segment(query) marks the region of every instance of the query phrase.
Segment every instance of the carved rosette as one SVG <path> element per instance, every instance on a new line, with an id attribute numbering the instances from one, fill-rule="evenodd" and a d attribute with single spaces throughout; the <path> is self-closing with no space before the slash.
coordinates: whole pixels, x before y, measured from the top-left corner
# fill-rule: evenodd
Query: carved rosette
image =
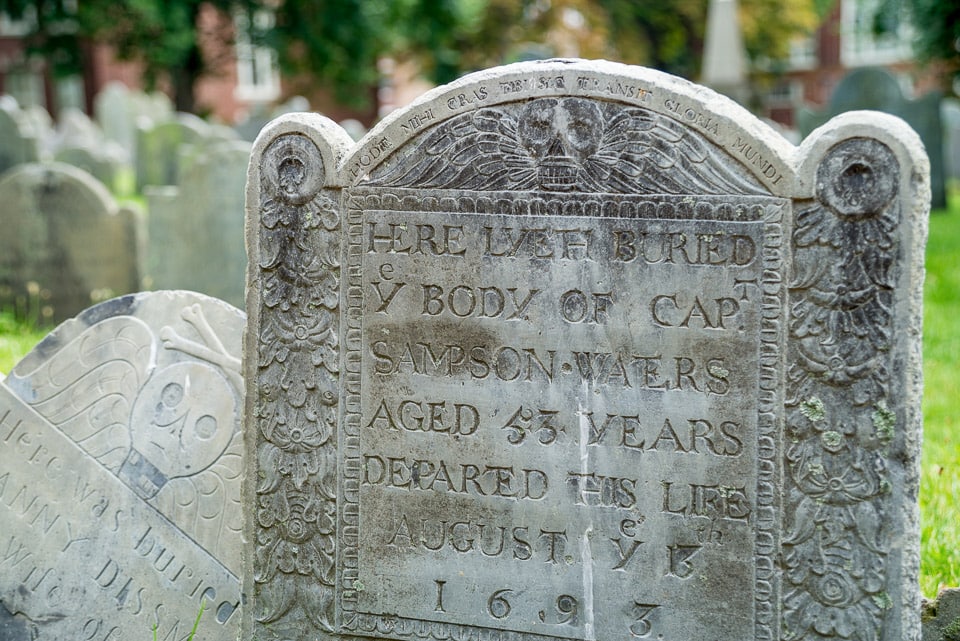
<path id="1" fill-rule="evenodd" d="M 309 138 L 298 134 L 279 135 L 265 150 L 262 160 L 259 238 L 260 321 L 258 343 L 258 369 L 254 418 L 259 433 L 257 449 L 259 476 L 256 489 L 256 601 L 262 608 L 253 616 L 276 635 L 286 639 L 314 638 L 317 631 L 332 631 L 334 606 L 336 493 L 336 431 L 339 373 L 338 358 L 339 302 L 338 215 L 333 193 L 323 188 L 324 168 L 319 149 Z"/>
<path id="2" fill-rule="evenodd" d="M 895 232 L 901 215 L 897 198 L 900 168 L 889 147 L 872 139 L 858 138 L 844 141 L 830 149 L 817 168 L 815 202 L 797 210 L 793 239 L 795 281 L 791 283 L 790 336 L 786 421 L 783 560 L 784 566 L 783 641 L 830 639 L 873 641 L 881 637 L 885 611 L 892 605 L 886 591 L 886 563 L 891 544 L 884 499 L 890 488 L 885 463 L 898 420 L 895 407 L 887 407 L 892 363 L 894 262 L 898 249 Z"/>

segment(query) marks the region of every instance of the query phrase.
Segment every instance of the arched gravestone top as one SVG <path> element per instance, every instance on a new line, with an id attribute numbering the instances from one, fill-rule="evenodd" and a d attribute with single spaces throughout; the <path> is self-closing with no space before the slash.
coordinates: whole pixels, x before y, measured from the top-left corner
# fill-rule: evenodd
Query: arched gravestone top
<path id="1" fill-rule="evenodd" d="M 137 290 L 139 282 L 137 259 L 138 219 L 134 210 L 119 205 L 103 184 L 84 170 L 59 162 L 25 163 L 0 176 L 0 223 L 4 231 L 0 239 L 0 307 L 13 310 L 19 315 L 41 323 L 59 322 L 79 313 L 94 302 Z"/>
<path id="2" fill-rule="evenodd" d="M 862 111 L 838 117 L 795 148 L 736 104 L 702 87 L 650 70 L 604 62 L 546 61 L 486 70 L 435 90 L 382 122 L 355 145 L 333 121 L 307 113 L 286 116 L 265 127 L 255 143 L 247 181 L 248 320 L 245 349 L 247 475 L 243 639 L 355 638 L 544 641 L 548 639 L 918 639 L 918 489 L 922 256 L 929 202 L 929 168 L 917 136 L 897 118 Z"/>

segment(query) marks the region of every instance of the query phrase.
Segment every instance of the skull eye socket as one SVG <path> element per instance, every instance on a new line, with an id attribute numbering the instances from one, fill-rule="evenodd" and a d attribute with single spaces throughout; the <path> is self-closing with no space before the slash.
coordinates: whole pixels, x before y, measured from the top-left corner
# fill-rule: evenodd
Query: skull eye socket
<path id="1" fill-rule="evenodd" d="M 521 114 L 519 125 L 519 133 L 525 145 L 536 148 L 550 142 L 553 138 L 555 133 L 555 100 L 538 100 L 528 105 Z"/>
<path id="2" fill-rule="evenodd" d="M 566 138 L 570 147 L 587 155 L 591 154 L 597 149 L 603 125 L 602 115 L 596 105 L 586 101 L 578 100 L 568 100 L 563 103 L 563 110 L 567 121 L 566 132 Z"/>
<path id="3" fill-rule="evenodd" d="M 207 440 L 213 437 L 216 432 L 218 424 L 216 418 L 210 415 L 203 415 L 196 420 L 195 427 L 195 433 L 200 439 Z"/>
<path id="4" fill-rule="evenodd" d="M 176 407 L 182 401 L 184 393 L 183 387 L 177 383 L 168 383 L 163 389 L 161 393 L 161 401 L 164 406 L 171 408 Z"/>
<path id="5" fill-rule="evenodd" d="M 568 130 L 568 139 L 571 145 L 577 149 L 583 149 L 588 148 L 592 145 L 594 136 L 590 128 L 590 123 L 583 121 L 579 121 L 572 124 Z"/>

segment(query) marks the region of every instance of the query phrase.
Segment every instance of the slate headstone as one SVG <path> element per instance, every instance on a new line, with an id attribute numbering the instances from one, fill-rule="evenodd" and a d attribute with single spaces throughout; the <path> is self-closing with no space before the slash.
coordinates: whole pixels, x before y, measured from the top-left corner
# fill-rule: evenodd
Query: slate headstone
<path id="1" fill-rule="evenodd" d="M 9 96 L 3 96 L 4 100 L 0 101 L 0 174 L 19 164 L 38 161 L 40 153 L 40 146 L 38 138 L 29 118 L 19 107 L 14 99 Z"/>
<path id="2" fill-rule="evenodd" d="M 933 208 L 942 208 L 946 206 L 946 192 L 944 174 L 944 160 L 943 131 L 940 106 L 943 94 L 936 90 L 914 100 L 906 98 L 896 78 L 886 69 L 867 67 L 852 71 L 839 84 L 832 95 L 826 108 L 819 112 L 807 109 L 801 110 L 798 115 L 798 125 L 804 137 L 837 114 L 860 109 L 877 110 L 900 117 L 917 131 L 928 153 L 931 167 L 930 176 Z"/>
<path id="3" fill-rule="evenodd" d="M 14 310 L 19 316 L 45 323 L 60 321 L 75 315 L 96 302 L 139 290 L 138 258 L 142 222 L 132 209 L 120 207 L 102 184 L 86 172 L 62 163 L 32 163 L 19 166 L 0 178 L 0 293 L 0 308 Z"/>
<path id="4" fill-rule="evenodd" d="M 243 306 L 245 284 L 246 256 L 244 244 L 244 187 L 251 146 L 249 142 L 233 141 L 194 147 L 181 160 L 184 175 L 179 187 L 146 188 L 149 210 L 146 272 L 150 287 L 160 289 L 189 289 L 210 295 L 238 306 Z"/>
<path id="5" fill-rule="evenodd" d="M 242 471 L 240 345 L 244 322 L 242 312 L 222 302 L 193 293 L 169 291 L 131 295 L 101 303 L 59 326 L 19 363 L 0 387 L 0 637 L 11 640 L 149 639 L 156 625 L 156 639 L 186 639 L 201 605 L 205 606 L 197 639 L 235 639 L 239 623 L 240 475 Z"/>
<path id="6" fill-rule="evenodd" d="M 106 138 L 117 143 L 133 158 L 136 146 L 136 128 L 137 118 L 143 114 L 137 113 L 137 103 L 132 91 L 121 82 L 114 81 L 107 84 L 95 97 L 94 106 L 97 121 L 102 129 Z"/>
<path id="7" fill-rule="evenodd" d="M 255 144 L 248 179 L 248 323 L 245 346 L 246 421 L 244 639 L 578 639 L 919 640 L 918 509 L 922 260 L 929 206 L 928 167 L 918 136 L 898 118 L 862 111 L 835 118 L 796 148 L 727 98 L 657 71 L 605 62 L 550 61 L 495 68 L 436 89 L 381 122 L 356 147 L 334 122 L 308 113 L 284 117 L 265 128 Z"/>
<path id="8" fill-rule="evenodd" d="M 55 137 L 54 132 L 55 130 L 53 121 L 49 113 L 45 107 L 38 105 L 32 105 L 23 109 L 23 116 L 34 136 L 36 138 L 39 150 L 39 159 L 44 160 L 48 160 L 52 155 L 52 149 Z"/>
<path id="9" fill-rule="evenodd" d="M 116 142 L 109 141 L 103 141 L 99 144 L 91 146 L 78 145 L 61 147 L 55 154 L 55 160 L 84 170 L 105 185 L 111 193 L 116 193 L 121 174 L 128 165 L 125 161 L 126 155 Z"/>
<path id="10" fill-rule="evenodd" d="M 177 185 L 182 177 L 179 162 L 182 147 L 199 144 L 210 135 L 209 125 L 193 114 L 177 113 L 175 119 L 157 123 L 148 120 L 143 128 L 138 129 L 136 157 L 137 187 L 141 190 L 148 185 Z"/>
<path id="11" fill-rule="evenodd" d="M 945 99 L 942 104 L 941 115 L 944 131 L 944 145 L 945 175 L 948 180 L 960 180 L 960 100 L 954 99 Z"/>
<path id="12" fill-rule="evenodd" d="M 76 108 L 66 108 L 60 112 L 54 137 L 53 146 L 55 150 L 71 147 L 88 147 L 92 148 L 104 144 L 105 140 L 104 134 L 97 124 L 81 110 Z"/>

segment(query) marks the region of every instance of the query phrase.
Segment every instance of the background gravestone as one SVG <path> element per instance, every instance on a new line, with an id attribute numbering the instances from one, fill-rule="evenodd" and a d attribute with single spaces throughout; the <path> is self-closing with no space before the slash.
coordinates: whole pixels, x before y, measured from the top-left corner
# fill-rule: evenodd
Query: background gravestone
<path id="1" fill-rule="evenodd" d="M 137 124 L 137 119 L 145 115 L 138 112 L 138 99 L 137 94 L 118 81 L 109 82 L 96 96 L 94 107 L 97 121 L 102 129 L 105 137 L 109 140 L 119 145 L 127 154 L 129 160 L 135 158 Z M 144 94 L 140 94 L 140 101 L 147 99 Z"/>
<path id="2" fill-rule="evenodd" d="M 54 145 L 56 149 L 79 146 L 84 147 L 95 147 L 107 143 L 104 134 L 100 127 L 81 110 L 74 107 L 64 109 L 60 112 L 55 135 Z"/>
<path id="3" fill-rule="evenodd" d="M 112 193 L 116 193 L 120 188 L 119 178 L 127 165 L 125 161 L 125 152 L 114 143 L 105 141 L 98 145 L 84 146 L 69 146 L 61 147 L 55 154 L 55 160 L 78 168 L 90 174 L 104 185 Z"/>
<path id="4" fill-rule="evenodd" d="M 942 104 L 941 115 L 944 127 L 944 145 L 945 175 L 947 179 L 960 180 L 960 100 L 952 99 L 945 99 Z"/>
<path id="5" fill-rule="evenodd" d="M 199 144 L 210 135 L 209 126 L 199 117 L 185 113 L 177 113 L 175 119 L 154 124 L 152 121 L 146 121 L 145 127 L 138 129 L 136 156 L 137 188 L 141 190 L 148 185 L 178 185 L 182 174 L 179 162 L 182 147 Z"/>
<path id="6" fill-rule="evenodd" d="M 206 606 L 198 638 L 235 638 L 238 627 L 241 445 L 240 434 L 240 346 L 244 314 L 225 303 L 193 293 L 168 291 L 133 295 L 107 301 L 62 324 L 21 361 L 0 386 L 0 590 L 0 628 L 4 641 L 149 638 L 156 624 L 158 639 L 185 639 L 202 604 Z"/>
<path id="7" fill-rule="evenodd" d="M 181 162 L 184 175 L 181 185 L 147 189 L 149 211 L 146 273 L 151 287 L 158 289 L 189 289 L 210 295 L 239 306 L 243 305 L 246 263 L 243 229 L 244 221 L 244 187 L 251 146 L 248 142 L 234 141 L 189 148 Z"/>
<path id="8" fill-rule="evenodd" d="M 885 69 L 868 67 L 853 71 L 844 77 L 833 93 L 826 108 L 822 111 L 800 110 L 798 114 L 798 127 L 804 137 L 836 115 L 849 111 L 861 109 L 877 110 L 900 117 L 918 133 L 929 155 L 932 208 L 942 208 L 946 206 L 946 193 L 944 173 L 944 131 L 942 126 L 940 104 L 943 96 L 937 90 L 914 100 L 906 99 L 897 79 Z"/>
<path id="9" fill-rule="evenodd" d="M 0 174 L 19 164 L 38 161 L 40 151 L 37 136 L 27 117 L 11 96 L 4 96 L 0 103 Z"/>
<path id="10" fill-rule="evenodd" d="M 59 321 L 75 315 L 95 302 L 139 289 L 138 253 L 141 221 L 133 211 L 119 206 L 101 183 L 82 170 L 60 163 L 33 163 L 19 166 L 0 178 L 0 224 L 5 232 L 0 237 L 0 308 L 12 308 L 21 316 L 44 322 Z"/>
<path id="11" fill-rule="evenodd" d="M 919 640 L 918 509 L 922 260 L 929 206 L 928 167 L 918 136 L 898 118 L 861 111 L 835 118 L 796 149 L 733 102 L 706 89 L 651 70 L 603 62 L 551 61 L 490 69 L 437 89 L 384 120 L 356 145 L 328 119 L 305 114 L 285 117 L 266 127 L 255 144 L 248 179 L 249 322 L 245 346 L 246 421 L 244 639 L 556 639 Z"/>

